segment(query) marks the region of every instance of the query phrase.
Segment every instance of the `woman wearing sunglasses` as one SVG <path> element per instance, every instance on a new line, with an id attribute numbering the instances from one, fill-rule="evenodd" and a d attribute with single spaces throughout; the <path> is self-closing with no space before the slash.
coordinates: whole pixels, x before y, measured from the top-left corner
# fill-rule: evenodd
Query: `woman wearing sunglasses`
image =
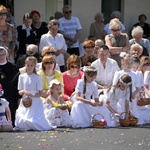
<path id="1" fill-rule="evenodd" d="M 41 69 L 38 73 L 41 77 L 42 75 L 43 89 L 43 96 L 45 99 L 48 95 L 48 91 L 50 82 L 52 79 L 56 79 L 61 83 L 63 84 L 63 79 L 62 75 L 60 71 L 55 70 L 56 62 L 55 58 L 51 55 L 45 55 L 42 60 L 42 71 Z"/>
<path id="2" fill-rule="evenodd" d="M 77 82 L 78 79 L 82 79 L 81 78 L 83 74 L 83 73 L 80 69 L 81 65 L 81 61 L 80 57 L 74 54 L 73 55 L 69 55 L 71 56 L 67 59 L 67 68 L 68 70 L 61 75 L 63 75 L 64 87 L 65 100 L 71 99 L 70 98 L 70 97 L 74 91 L 76 86 Z"/>
<path id="3" fill-rule="evenodd" d="M 121 66 L 121 60 L 120 53 L 123 52 L 128 52 L 130 49 L 130 45 L 128 35 L 125 33 L 121 33 L 121 29 L 122 23 L 118 20 L 120 19 L 115 18 L 111 20 L 109 24 L 109 28 L 113 31 L 112 32 L 110 35 L 106 35 L 105 40 L 106 44 L 109 48 L 111 56 L 111 58 L 112 58 L 118 62 L 119 66 Z"/>

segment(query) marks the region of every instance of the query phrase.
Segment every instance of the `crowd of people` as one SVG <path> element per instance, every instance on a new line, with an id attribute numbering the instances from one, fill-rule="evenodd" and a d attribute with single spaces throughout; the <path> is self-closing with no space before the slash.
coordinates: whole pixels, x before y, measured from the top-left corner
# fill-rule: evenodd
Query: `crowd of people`
<path id="1" fill-rule="evenodd" d="M 79 39 L 82 33 L 82 26 L 78 17 L 72 16 L 72 7 L 66 4 L 62 9 L 62 16 L 55 18 L 51 18 L 48 23 L 40 21 L 41 14 L 36 10 L 23 14 L 23 24 L 16 26 L 14 19 L 10 22 L 10 10 L 2 5 L 0 5 L 0 131 L 21 130 L 19 131 L 36 130 L 40 131 L 49 130 L 58 127 L 62 127 L 83 128 L 92 126 L 91 117 L 96 114 L 100 113 L 104 117 L 105 123 L 105 127 L 119 127 L 120 114 L 124 112 L 129 115 L 124 115 L 125 120 L 135 116 L 138 120 L 137 124 L 142 125 L 150 123 L 150 105 L 139 106 L 137 102 L 140 98 L 150 98 L 150 40 L 150 27 L 146 20 L 146 15 L 142 14 L 139 17 L 139 23 L 136 23 L 131 31 L 131 36 L 126 33 L 126 29 L 121 20 L 121 13 L 117 11 L 112 12 L 110 22 L 105 25 L 103 21 L 103 13 L 97 13 L 94 18 L 95 22 L 91 23 L 89 31 L 89 37 L 79 44 Z M 100 120 L 100 116 L 96 116 L 95 119 Z"/>

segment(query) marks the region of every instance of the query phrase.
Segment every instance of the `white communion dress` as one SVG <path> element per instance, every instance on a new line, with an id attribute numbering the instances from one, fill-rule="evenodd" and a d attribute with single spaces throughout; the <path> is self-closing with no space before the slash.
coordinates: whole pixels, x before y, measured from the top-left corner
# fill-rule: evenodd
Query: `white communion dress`
<path id="1" fill-rule="evenodd" d="M 51 124 L 52 126 L 61 127 L 70 127 L 71 123 L 71 121 L 68 109 L 62 110 L 61 109 L 57 107 L 53 107 L 52 104 L 50 104 L 46 103 L 45 105 L 44 103 L 44 112 L 46 117 Z M 56 98 L 55 100 L 51 95 L 50 98 L 51 99 L 55 102 L 56 102 Z"/>
<path id="2" fill-rule="evenodd" d="M 99 113 L 102 115 L 107 122 L 107 126 L 113 126 L 113 125 L 110 119 L 110 113 L 106 106 L 95 106 L 97 107 L 92 106 L 89 104 L 79 101 L 75 100 L 76 97 L 74 95 L 73 99 L 74 103 L 72 107 L 71 111 L 72 127 L 75 128 L 81 128 L 88 127 L 92 126 L 91 119 L 92 116 Z M 83 96 L 84 81 L 83 79 L 79 79 L 77 83 L 76 89 L 75 92 L 79 92 L 81 93 L 81 97 L 85 96 L 86 99 L 90 101 L 92 96 L 93 100 L 95 98 L 98 98 L 98 90 L 97 83 L 94 81 L 90 83 L 86 83 L 86 91 L 84 95 Z M 97 119 L 102 119 L 102 117 L 100 115 L 98 118 L 94 118 Z"/>
<path id="3" fill-rule="evenodd" d="M 125 112 L 125 101 L 127 100 L 131 106 L 129 99 L 130 99 L 130 90 L 128 87 L 126 90 L 122 90 L 118 87 L 119 88 L 111 87 L 112 88 L 108 91 L 102 96 L 101 97 L 101 102 L 102 100 L 104 104 L 105 103 L 108 101 L 110 102 L 110 106 L 118 113 L 120 114 L 124 112 Z M 119 118 L 114 116 L 113 112 L 112 114 L 111 112 L 111 119 L 113 122 L 114 126 L 118 126 L 119 124 Z M 124 113 L 123 115 L 120 117 L 124 117 Z"/>
<path id="4" fill-rule="evenodd" d="M 18 108 L 16 112 L 15 126 L 21 130 L 36 130 L 40 131 L 45 130 L 49 130 L 53 127 L 51 125 L 46 118 L 45 118 L 43 105 L 40 97 L 31 97 L 32 99 L 32 104 L 31 106 L 27 108 L 23 106 L 22 100 L 21 100 Z M 39 75 L 35 74 L 29 75 L 26 73 L 25 74 L 21 74 L 19 77 L 18 86 L 18 90 L 26 90 L 32 93 L 33 94 L 38 93 L 38 91 L 42 90 L 42 79 Z"/>

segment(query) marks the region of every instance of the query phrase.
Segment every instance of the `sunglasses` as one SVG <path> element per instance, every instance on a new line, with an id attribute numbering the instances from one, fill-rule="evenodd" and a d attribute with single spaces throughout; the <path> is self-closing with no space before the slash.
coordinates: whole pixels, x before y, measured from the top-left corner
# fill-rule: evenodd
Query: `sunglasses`
<path id="1" fill-rule="evenodd" d="M 55 52 L 46 52 L 46 54 L 51 55 L 55 55 Z"/>
<path id="2" fill-rule="evenodd" d="M 94 47 L 94 46 L 86 46 L 85 49 L 95 48 Z"/>
<path id="3" fill-rule="evenodd" d="M 70 67 L 74 69 L 79 69 L 80 67 L 79 66 L 71 65 Z"/>
<path id="4" fill-rule="evenodd" d="M 0 16 L 6 16 L 7 15 L 6 11 L 5 13 L 0 13 Z"/>
<path id="5" fill-rule="evenodd" d="M 150 63 L 146 63 L 142 65 L 143 67 L 148 66 L 150 66 Z"/>
<path id="6" fill-rule="evenodd" d="M 71 11 L 65 11 L 65 14 L 71 14 L 73 12 Z"/>
<path id="7" fill-rule="evenodd" d="M 120 29 L 110 29 L 114 32 L 120 31 Z"/>
<path id="8" fill-rule="evenodd" d="M 54 64 L 54 61 L 49 61 L 51 62 L 44 62 L 45 65 L 50 64 Z"/>

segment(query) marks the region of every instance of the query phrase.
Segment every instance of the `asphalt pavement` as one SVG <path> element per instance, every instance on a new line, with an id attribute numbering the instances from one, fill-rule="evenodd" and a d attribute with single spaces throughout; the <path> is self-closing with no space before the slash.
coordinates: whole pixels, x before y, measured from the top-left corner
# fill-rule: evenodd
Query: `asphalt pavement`
<path id="1" fill-rule="evenodd" d="M 58 128 L 54 130 L 48 131 L 36 132 L 38 131 L 16 132 L 17 131 L 9 132 L 1 132 L 0 135 L 0 150 L 150 150 L 150 124 L 146 124 L 148 125 L 141 126 L 129 127 L 107 128 L 98 129 L 96 128 L 74 129 L 68 128 Z"/>

